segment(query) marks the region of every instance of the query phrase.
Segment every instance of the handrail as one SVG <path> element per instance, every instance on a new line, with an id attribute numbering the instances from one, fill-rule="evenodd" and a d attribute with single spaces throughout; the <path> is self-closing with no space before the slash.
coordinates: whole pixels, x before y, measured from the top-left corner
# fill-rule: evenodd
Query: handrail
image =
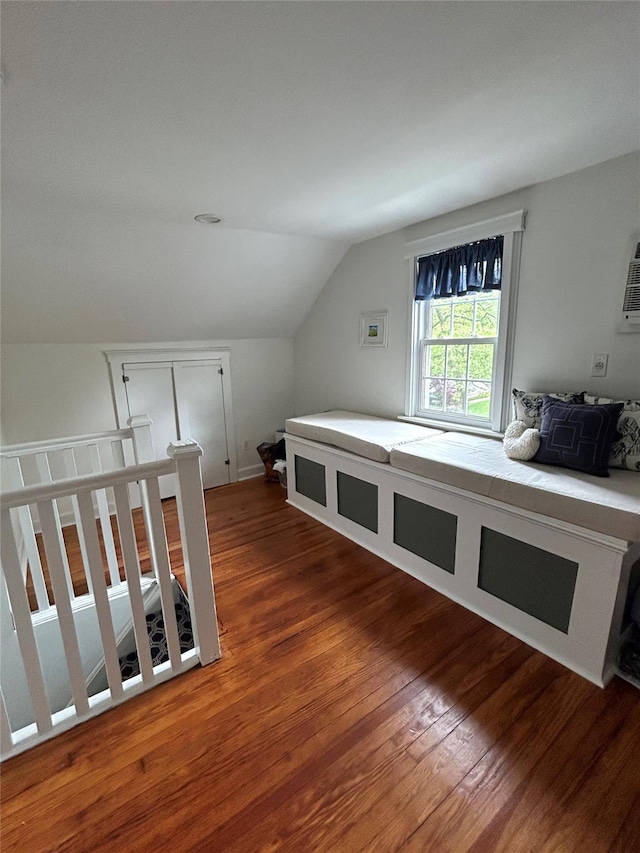
<path id="1" fill-rule="evenodd" d="M 101 441 L 129 439 L 133 437 L 133 428 L 122 429 L 88 434 L 41 441 L 10 445 L 0 447 L 0 457 L 8 457 L 25 455 L 31 453 L 40 453 L 49 450 L 60 450 L 72 447 Z"/>
<path id="2" fill-rule="evenodd" d="M 13 678 L 8 676 L 0 689 L 0 758 L 4 759 L 49 738 L 99 712 L 186 670 L 198 662 L 205 666 L 221 656 L 200 463 L 202 450 L 195 440 L 181 440 L 168 445 L 168 457 L 160 461 L 147 461 L 123 468 L 20 487 L 0 496 L 1 555 L 3 580 L 0 584 L 0 608 L 3 620 L 13 621 L 10 651 L 12 662 L 22 661 L 23 681 L 16 691 Z M 172 581 L 172 565 L 159 484 L 161 476 L 175 474 L 181 557 L 189 599 L 194 646 L 191 652 L 181 652 Z M 142 567 L 148 560 L 159 595 L 167 642 L 169 661 L 154 665 L 150 646 L 141 578 Z M 140 675 L 129 678 L 120 670 L 118 645 L 121 617 L 115 622 L 112 591 L 128 597 Z M 38 640 L 39 614 L 46 610 L 59 624 L 63 655 L 60 668 Z M 70 560 L 55 501 L 70 496 L 75 505 L 75 523 L 81 554 Z M 32 612 L 29 601 L 29 577 L 45 581 L 31 515 L 35 505 L 51 588 L 38 603 L 38 611 Z M 86 668 L 80 650 L 89 647 L 100 652 L 108 687 L 95 697 L 89 696 Z M 84 589 L 85 579 L 91 598 L 85 601 L 95 612 L 94 624 L 89 635 L 73 615 L 78 606 L 76 578 Z M 151 448 L 149 424 L 139 423 L 133 426 L 137 457 L 149 459 Z M 105 536 L 115 522 L 120 549 L 114 573 L 111 568 Z M 129 483 L 139 482 L 143 509 L 142 518 L 134 518 Z M 62 672 L 62 704 L 70 697 L 72 706 L 58 710 L 61 703 L 49 688 Z M 33 543 L 25 564 L 18 545 L 26 530 Z M 144 520 L 146 543 L 137 542 L 137 527 Z M 29 521 L 17 530 L 11 513 Z M 105 505 L 106 524 L 96 512 L 102 499 Z M 106 489 L 113 489 L 112 509 L 108 508 Z M 13 719 L 7 713 L 7 696 L 11 697 Z M 97 520 L 102 524 L 103 546 Z M 12 459 L 12 465 L 20 466 L 20 459 Z"/>
<path id="3" fill-rule="evenodd" d="M 50 500 L 69 496 L 80 492 L 100 490 L 110 486 L 125 484 L 157 477 L 176 472 L 176 462 L 169 458 L 161 461 L 144 463 L 117 470 L 58 480 L 52 483 L 31 485 L 20 489 L 6 492 L 0 498 L 0 509 L 9 509 L 35 503 L 39 501 Z"/>

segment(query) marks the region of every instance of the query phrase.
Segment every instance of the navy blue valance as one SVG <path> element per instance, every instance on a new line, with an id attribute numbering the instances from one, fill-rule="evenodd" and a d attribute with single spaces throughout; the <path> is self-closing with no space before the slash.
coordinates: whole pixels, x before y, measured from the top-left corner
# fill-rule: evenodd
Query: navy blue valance
<path id="1" fill-rule="evenodd" d="M 501 286 L 503 246 L 504 236 L 498 236 L 456 247 L 418 259 L 415 300 L 420 301 L 435 298 L 444 298 L 463 295 L 469 292 L 485 290 L 499 290 Z"/>

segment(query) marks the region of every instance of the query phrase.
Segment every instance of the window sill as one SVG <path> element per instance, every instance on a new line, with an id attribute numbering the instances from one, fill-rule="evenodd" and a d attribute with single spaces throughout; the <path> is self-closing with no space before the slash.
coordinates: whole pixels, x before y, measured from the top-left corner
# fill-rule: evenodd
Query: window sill
<path id="1" fill-rule="evenodd" d="M 477 427 L 470 425 L 454 423 L 435 419 L 430 419 L 412 416 L 399 415 L 398 420 L 437 429 L 441 429 L 445 431 L 459 432 L 497 439 L 502 439 L 504 434 L 488 428 Z"/>

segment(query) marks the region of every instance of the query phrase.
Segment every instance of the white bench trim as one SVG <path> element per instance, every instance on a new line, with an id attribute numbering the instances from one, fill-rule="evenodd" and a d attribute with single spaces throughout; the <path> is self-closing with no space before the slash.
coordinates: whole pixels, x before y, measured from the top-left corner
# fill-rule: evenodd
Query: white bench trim
<path id="1" fill-rule="evenodd" d="M 640 557 L 640 545 L 532 512 L 358 456 L 335 447 L 287 434 L 288 480 L 288 503 L 294 506 L 551 657 L 599 686 L 605 686 L 615 672 L 615 662 L 621 642 L 621 626 L 631 565 Z M 478 587 L 480 535 L 484 526 L 578 563 L 579 568 L 575 586 L 569 628 L 566 634 Z M 459 518 L 454 575 L 393 542 L 393 496 L 394 492 L 450 512 Z M 378 486 L 378 534 L 374 533 L 338 513 L 336 479 L 337 470 Z M 326 508 L 297 491 L 294 458 L 296 454 L 323 465 L 326 473 L 327 503 Z"/>
<path id="2" fill-rule="evenodd" d="M 505 514 L 529 520 L 535 515 L 537 524 L 558 530 L 598 545 L 603 545 L 624 554 L 630 546 L 628 541 L 589 529 L 555 518 L 503 503 L 492 498 L 418 475 L 390 465 L 365 458 L 333 446 L 327 445 L 297 436 L 286 434 L 287 439 L 311 448 L 320 448 L 329 455 L 355 460 L 361 467 L 368 467 L 389 474 L 395 475 L 404 480 L 414 481 L 439 491 L 457 495 L 477 504 L 496 509 Z"/>

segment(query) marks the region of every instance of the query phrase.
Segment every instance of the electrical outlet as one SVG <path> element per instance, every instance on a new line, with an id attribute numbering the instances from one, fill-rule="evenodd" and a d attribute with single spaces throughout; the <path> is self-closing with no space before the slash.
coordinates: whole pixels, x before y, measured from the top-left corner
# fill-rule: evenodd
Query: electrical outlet
<path id="1" fill-rule="evenodd" d="M 606 377 L 608 361 L 608 354 L 604 353 L 597 353 L 592 356 L 591 373 L 591 377 Z"/>

